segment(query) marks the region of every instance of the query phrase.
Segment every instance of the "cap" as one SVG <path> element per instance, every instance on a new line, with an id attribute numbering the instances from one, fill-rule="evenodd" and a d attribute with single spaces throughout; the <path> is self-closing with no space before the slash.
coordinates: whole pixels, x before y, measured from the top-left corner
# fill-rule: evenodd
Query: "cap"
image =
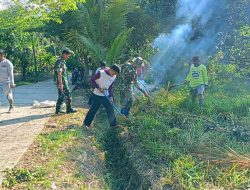
<path id="1" fill-rule="evenodd" d="M 137 57 L 133 59 L 132 62 L 137 65 L 142 65 L 144 61 L 143 58 L 139 57 Z"/>
<path id="2" fill-rule="evenodd" d="M 0 54 L 4 54 L 4 50 L 2 49 L 0 49 Z"/>

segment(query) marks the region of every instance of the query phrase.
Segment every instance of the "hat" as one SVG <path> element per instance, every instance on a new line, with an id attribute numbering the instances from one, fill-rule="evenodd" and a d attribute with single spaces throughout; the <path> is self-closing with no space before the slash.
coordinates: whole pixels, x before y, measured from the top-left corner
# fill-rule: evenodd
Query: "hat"
<path id="1" fill-rule="evenodd" d="M 4 54 L 4 50 L 0 49 L 0 54 Z"/>
<path id="2" fill-rule="evenodd" d="M 139 57 L 137 57 L 133 59 L 132 62 L 137 65 L 142 65 L 144 61 L 143 58 Z"/>

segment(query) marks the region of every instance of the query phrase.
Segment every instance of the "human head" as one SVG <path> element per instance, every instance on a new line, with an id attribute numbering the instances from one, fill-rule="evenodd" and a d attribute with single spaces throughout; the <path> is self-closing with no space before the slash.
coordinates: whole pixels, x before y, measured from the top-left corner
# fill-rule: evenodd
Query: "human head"
<path id="1" fill-rule="evenodd" d="M 106 62 L 104 61 L 100 61 L 99 63 L 101 68 L 105 68 L 106 66 Z"/>
<path id="2" fill-rule="evenodd" d="M 142 65 L 144 61 L 141 57 L 137 57 L 133 59 L 132 60 L 133 64 L 138 67 L 142 66 Z"/>
<path id="3" fill-rule="evenodd" d="M 62 52 L 62 57 L 65 61 L 66 60 L 72 55 L 74 55 L 74 52 L 71 50 L 67 48 L 65 48 Z"/>
<path id="4" fill-rule="evenodd" d="M 118 65 L 114 64 L 115 65 L 112 65 L 109 71 L 109 73 L 112 77 L 119 74 L 120 72 L 120 67 Z"/>
<path id="5" fill-rule="evenodd" d="M 200 65 L 201 64 L 201 60 L 200 60 L 199 56 L 194 56 L 192 59 L 193 63 L 196 67 Z"/>
<path id="6" fill-rule="evenodd" d="M 0 50 L 0 60 L 3 60 L 5 55 L 4 51 L 1 49 Z"/>

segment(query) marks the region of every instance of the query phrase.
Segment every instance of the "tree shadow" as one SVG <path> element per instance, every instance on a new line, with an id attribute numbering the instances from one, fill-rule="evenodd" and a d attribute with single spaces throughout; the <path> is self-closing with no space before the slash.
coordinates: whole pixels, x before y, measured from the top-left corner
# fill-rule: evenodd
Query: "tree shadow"
<path id="1" fill-rule="evenodd" d="M 0 120 L 0 127 L 11 125 L 14 125 L 15 124 L 28 122 L 39 119 L 45 118 L 51 116 L 51 114 L 49 113 L 45 114 L 35 115 L 31 115 L 29 116 L 16 118 L 4 120 Z"/>

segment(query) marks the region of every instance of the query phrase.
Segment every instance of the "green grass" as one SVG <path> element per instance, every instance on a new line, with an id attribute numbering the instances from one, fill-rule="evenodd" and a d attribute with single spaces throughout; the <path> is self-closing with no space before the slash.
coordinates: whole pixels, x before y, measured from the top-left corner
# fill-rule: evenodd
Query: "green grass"
<path id="1" fill-rule="evenodd" d="M 30 85 L 34 83 L 30 82 L 24 81 L 17 81 L 16 83 L 16 87 L 17 86 Z"/>
<path id="2" fill-rule="evenodd" d="M 25 189 L 34 190 L 41 189 L 43 190 L 50 189 L 54 182 L 58 189 L 86 190 L 93 180 L 97 183 L 90 185 L 94 189 L 105 189 L 105 184 L 102 178 L 102 163 L 99 157 L 100 152 L 93 150 L 94 142 L 88 138 L 86 132 L 79 127 L 82 120 L 82 110 L 76 114 L 64 115 L 52 117 L 51 122 L 58 124 L 56 129 L 47 129 L 42 134 L 38 136 L 34 145 L 36 148 L 27 152 L 28 156 L 14 169 L 6 171 L 6 178 L 3 182 L 3 189 Z"/>
<path id="3" fill-rule="evenodd" d="M 4 187 L 11 187 L 18 183 L 26 182 L 25 186 L 29 186 L 29 189 L 34 189 L 38 184 L 45 189 L 49 188 L 51 185 L 51 181 L 45 178 L 49 175 L 53 173 L 53 175 L 60 173 L 60 166 L 66 163 L 67 159 L 66 160 L 67 155 L 66 152 L 62 152 L 62 146 L 68 145 L 69 142 L 79 134 L 79 131 L 73 130 L 66 131 L 56 131 L 46 135 L 46 134 L 38 136 L 38 142 L 42 151 L 50 157 L 49 161 L 42 165 L 38 166 L 32 170 L 30 170 L 23 168 L 16 168 L 12 170 L 7 171 L 7 178 L 3 182 Z"/>
<path id="4" fill-rule="evenodd" d="M 129 155 L 131 160 L 139 169 L 144 177 L 150 179 L 158 177 L 158 181 L 150 181 L 158 188 L 163 187 L 177 189 L 204 189 L 221 188 L 230 189 L 245 188 L 250 182 L 249 158 L 250 152 L 250 114 L 249 110 L 250 106 L 250 96 L 245 89 L 249 88 L 247 82 L 238 87 L 239 91 L 233 91 L 226 86 L 221 85 L 217 92 L 212 88 L 208 89 L 206 95 L 206 104 L 204 109 L 200 109 L 197 105 L 192 105 L 189 96 L 188 89 L 179 90 L 169 93 L 163 89 L 149 101 L 145 99 L 135 103 L 132 112 L 133 116 L 130 123 L 123 122 L 123 125 L 128 127 L 129 135 L 133 137 L 125 142 L 125 146 L 134 148 L 130 151 L 134 154 Z M 157 175 L 153 174 L 150 176 L 144 175 L 152 169 Z M 243 166 L 241 162 L 246 164 Z"/>

